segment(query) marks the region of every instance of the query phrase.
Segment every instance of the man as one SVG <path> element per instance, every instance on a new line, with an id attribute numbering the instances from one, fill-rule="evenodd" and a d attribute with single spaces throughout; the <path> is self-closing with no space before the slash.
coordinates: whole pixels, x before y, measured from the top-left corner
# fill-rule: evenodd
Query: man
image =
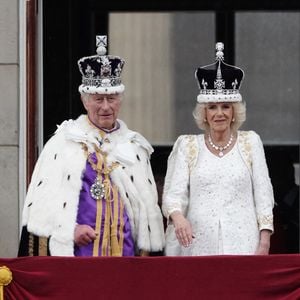
<path id="1" fill-rule="evenodd" d="M 54 135 L 46 144 L 35 167 L 24 205 L 23 218 L 23 229 L 19 251 L 19 255 L 89 256 L 125 256 L 142 255 L 151 251 L 155 252 L 163 249 L 164 239 L 162 216 L 157 201 L 157 192 L 149 160 L 153 149 L 146 139 L 138 133 L 128 129 L 125 123 L 118 118 L 124 86 L 121 82 L 121 72 L 125 62 L 118 56 L 106 55 L 106 36 L 97 36 L 97 55 L 82 58 L 78 61 L 79 69 L 82 75 L 82 83 L 79 88 L 82 101 L 87 113 L 76 120 L 64 121 L 58 128 Z"/>

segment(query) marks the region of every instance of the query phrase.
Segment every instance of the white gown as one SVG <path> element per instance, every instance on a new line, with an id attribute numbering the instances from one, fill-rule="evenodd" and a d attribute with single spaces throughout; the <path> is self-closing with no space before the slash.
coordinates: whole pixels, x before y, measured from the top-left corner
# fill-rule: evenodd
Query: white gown
<path id="1" fill-rule="evenodd" d="M 187 218 L 191 223 L 195 237 L 191 246 L 182 250 L 182 255 L 205 255 L 242 253 L 247 254 L 254 253 L 258 242 L 258 229 L 253 200 L 251 178 L 247 168 L 239 154 L 235 145 L 232 150 L 221 158 L 211 153 L 205 145 L 199 155 L 197 163 L 191 174 L 190 183 L 190 200 Z M 202 138 L 199 142 L 203 143 L 203 135 Z"/>
<path id="2" fill-rule="evenodd" d="M 273 196 L 272 189 L 268 175 L 263 153 L 252 154 L 252 159 L 257 160 L 254 164 L 264 175 L 264 179 L 258 184 L 255 179 L 251 177 L 251 173 L 245 163 L 240 151 L 238 141 L 229 152 L 222 157 L 218 157 L 209 151 L 205 143 L 203 135 L 197 135 L 197 142 L 200 150 L 194 167 L 190 170 L 186 165 L 188 160 L 183 159 L 183 152 L 180 146 L 175 150 L 176 162 L 172 172 L 167 173 L 167 184 L 163 199 L 163 209 L 166 216 L 178 209 L 177 200 L 187 197 L 188 204 L 184 214 L 191 223 L 194 236 L 193 243 L 188 247 L 179 247 L 179 255 L 188 256 L 233 254 L 237 255 L 254 254 L 259 242 L 259 230 L 264 229 L 273 230 L 272 219 Z M 258 204 L 254 199 L 254 186 L 265 184 L 258 194 L 264 194 L 262 198 L 257 197 Z M 260 152 L 261 148 L 252 143 L 252 151 Z M 258 175 L 256 180 L 260 180 Z"/>

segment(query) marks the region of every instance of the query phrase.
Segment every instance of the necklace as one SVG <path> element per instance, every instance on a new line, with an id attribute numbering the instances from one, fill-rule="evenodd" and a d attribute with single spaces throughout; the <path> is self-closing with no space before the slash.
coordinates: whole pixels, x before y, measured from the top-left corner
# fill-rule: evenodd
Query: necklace
<path id="1" fill-rule="evenodd" d="M 216 150 L 220 152 L 218 154 L 221 158 L 224 154 L 224 152 L 223 151 L 227 149 L 232 143 L 233 139 L 233 135 L 232 133 L 228 142 L 225 146 L 218 146 L 213 143 L 212 139 L 210 134 L 208 134 L 208 141 L 212 148 L 216 149 Z"/>

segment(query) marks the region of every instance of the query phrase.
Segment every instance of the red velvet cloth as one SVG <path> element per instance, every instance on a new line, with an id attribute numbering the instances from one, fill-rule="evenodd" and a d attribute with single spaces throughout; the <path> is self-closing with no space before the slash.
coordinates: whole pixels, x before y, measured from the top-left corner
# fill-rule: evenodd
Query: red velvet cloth
<path id="1" fill-rule="evenodd" d="M 13 280 L 8 286 L 4 287 L 4 300 L 42 300 L 95 299 L 114 300 L 118 299 L 169 300 L 183 299 L 190 300 L 194 299 L 217 300 L 223 299 L 238 300 L 268 299 L 293 300 L 300 299 L 300 255 L 289 255 L 251 256 L 221 256 L 199 257 L 152 257 L 110 258 L 106 257 L 88 258 L 42 257 L 25 257 L 13 259 L 0 259 L 0 266 L 7 266 L 12 271 Z"/>

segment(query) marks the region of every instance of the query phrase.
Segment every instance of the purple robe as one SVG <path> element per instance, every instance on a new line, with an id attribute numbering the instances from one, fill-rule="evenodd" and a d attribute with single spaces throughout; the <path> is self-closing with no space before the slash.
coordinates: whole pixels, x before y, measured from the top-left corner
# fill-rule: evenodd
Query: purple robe
<path id="1" fill-rule="evenodd" d="M 99 200 L 94 199 L 91 194 L 90 189 L 96 178 L 97 174 L 95 170 L 93 170 L 89 162 L 87 161 L 85 171 L 82 178 L 82 188 L 80 194 L 79 204 L 77 216 L 77 224 L 85 224 L 91 226 L 94 230 L 96 226 L 97 205 L 97 201 L 100 201 L 102 206 L 100 237 L 98 248 L 98 256 L 110 256 L 109 251 L 104 250 L 107 253 L 102 253 L 102 247 L 104 227 L 107 206 L 111 204 L 111 210 L 114 214 L 114 204 L 107 202 L 103 199 Z M 120 242 L 120 230 L 122 230 L 123 235 L 122 242 L 123 240 L 122 256 L 134 256 L 135 253 L 134 248 L 134 242 L 132 236 L 129 218 L 124 207 L 122 215 L 120 215 L 121 199 L 119 192 L 117 198 L 112 201 L 118 201 L 117 208 L 118 206 L 117 234 L 118 239 Z M 88 245 L 79 247 L 75 244 L 74 251 L 74 256 L 93 256 L 94 241 L 88 244 Z M 96 163 L 97 159 L 94 152 L 90 158 Z M 111 226 L 111 220 L 109 220 L 110 224 Z"/>

